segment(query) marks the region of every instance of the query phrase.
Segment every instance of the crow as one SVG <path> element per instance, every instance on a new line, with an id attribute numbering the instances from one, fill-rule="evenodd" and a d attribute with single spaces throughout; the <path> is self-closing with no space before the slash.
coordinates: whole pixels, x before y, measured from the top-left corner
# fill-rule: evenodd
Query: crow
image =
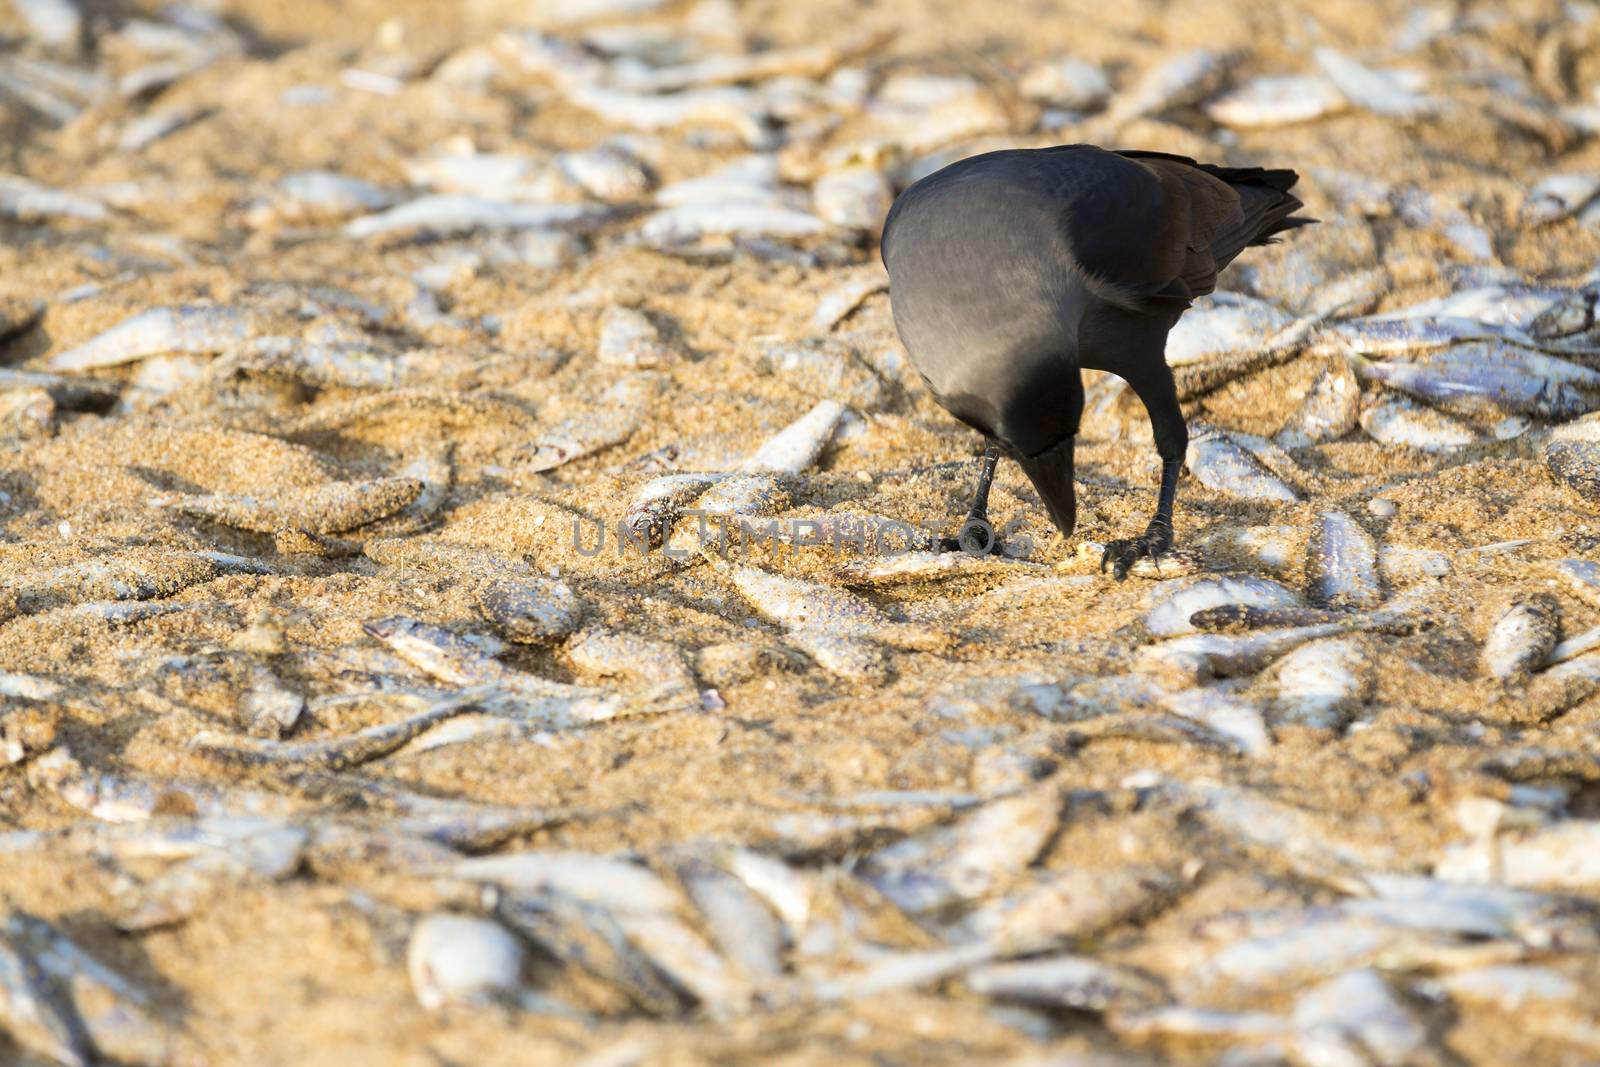
<path id="1" fill-rule="evenodd" d="M 1020 463 L 1064 537 L 1075 529 L 1074 445 L 1083 406 L 1082 368 L 1108 371 L 1124 378 L 1146 407 L 1162 469 L 1156 512 L 1143 536 L 1110 541 L 1101 560 L 1120 580 L 1141 556 L 1159 557 L 1173 542 L 1172 512 L 1188 434 L 1164 351 L 1168 332 L 1194 298 L 1214 291 L 1218 273 L 1248 246 L 1269 243 L 1274 235 L 1318 220 L 1293 215 L 1303 203 L 1289 192 L 1299 178 L 1293 170 L 1213 166 L 1173 154 L 1078 145 L 1000 151 L 964 158 L 914 183 L 894 201 L 885 223 L 880 253 L 890 276 L 890 302 L 896 328 L 917 370 L 941 407 L 985 436 L 986 446 L 975 501 L 956 541 L 965 551 L 989 551 L 994 542 L 986 514 L 990 486 L 1002 452 Z"/>

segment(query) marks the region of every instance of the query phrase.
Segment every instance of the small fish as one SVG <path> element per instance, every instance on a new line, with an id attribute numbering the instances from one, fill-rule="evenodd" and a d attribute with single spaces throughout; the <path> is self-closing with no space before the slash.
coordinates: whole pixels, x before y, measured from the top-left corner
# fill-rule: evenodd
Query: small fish
<path id="1" fill-rule="evenodd" d="M 1300 498 L 1296 491 L 1265 468 L 1250 452 L 1240 447 L 1231 434 L 1201 422 L 1192 428 L 1186 459 L 1189 470 L 1203 484 L 1222 493 L 1243 498 L 1292 502 Z"/>
<path id="2" fill-rule="evenodd" d="M 1555 598 L 1547 594 L 1533 594 L 1516 599 L 1500 612 L 1491 626 L 1485 642 L 1483 654 L 1484 663 L 1491 676 L 1502 682 L 1514 682 L 1524 680 L 1534 671 L 1546 664 L 1558 640 L 1560 624 L 1560 607 Z"/>
<path id="3" fill-rule="evenodd" d="M 1433 113 L 1441 107 L 1439 102 L 1410 88 L 1392 73 L 1367 67 L 1328 47 L 1318 47 L 1314 53 L 1317 64 L 1342 95 L 1353 104 L 1380 115 L 1399 117 L 1413 117 Z"/>
<path id="4" fill-rule="evenodd" d="M 590 194 L 604 201 L 634 200 L 642 197 L 654 187 L 657 179 L 651 169 L 636 156 L 618 144 L 607 143 L 588 150 L 562 153 L 556 161 L 563 173 Z"/>
<path id="5" fill-rule="evenodd" d="M 1274 127 L 1310 121 L 1346 110 L 1348 101 L 1328 78 L 1311 75 L 1281 75 L 1258 77 L 1209 102 L 1204 109 L 1208 117 L 1223 125 L 1244 128 Z"/>
<path id="6" fill-rule="evenodd" d="M 1339 609 L 1371 608 L 1381 602 L 1382 595 L 1377 572 L 1377 550 L 1375 541 L 1355 520 L 1343 512 L 1331 511 L 1320 513 L 1312 535 L 1308 565 L 1310 598 L 1314 604 Z"/>
<path id="7" fill-rule="evenodd" d="M 697 857 L 690 857 L 674 864 L 674 871 L 722 954 L 734 962 L 751 978 L 767 982 L 778 978 L 784 971 L 783 954 L 788 937 L 783 924 L 767 903 L 743 881 L 714 863 Z"/>
<path id="8" fill-rule="evenodd" d="M 712 484 L 696 503 L 694 510 L 711 515 L 753 517 L 777 514 L 790 506 L 792 498 L 788 489 L 777 476 L 762 474 L 746 475 L 740 474 L 722 479 Z"/>
<path id="9" fill-rule="evenodd" d="M 825 333 L 832 329 L 845 319 L 873 294 L 886 291 L 888 287 L 888 277 L 885 271 L 875 265 L 865 269 L 857 276 L 830 290 L 818 304 L 812 318 L 813 327 Z"/>
<path id="10" fill-rule="evenodd" d="M 352 239 L 394 243 L 467 235 L 478 231 L 563 230 L 580 232 L 596 228 L 613 217 L 615 210 L 608 205 L 580 203 L 538 204 L 451 194 L 440 194 L 420 197 L 387 210 L 357 218 L 346 225 L 344 233 Z"/>
<path id="11" fill-rule="evenodd" d="M 1296 648 L 1310 641 L 1365 630 L 1384 631 L 1397 625 L 1388 615 L 1375 614 L 1367 616 L 1354 616 L 1344 621 L 1257 631 L 1241 635 L 1203 633 L 1179 637 L 1141 649 L 1137 656 L 1138 665 L 1172 672 L 1191 680 L 1203 682 L 1214 677 L 1231 677 L 1254 673 Z"/>
<path id="12" fill-rule="evenodd" d="M 75 0 L 12 0 L 12 7 L 25 23 L 33 39 L 51 49 L 75 50 L 80 46 L 83 22 L 83 14 Z"/>
<path id="13" fill-rule="evenodd" d="M 1290 1017 L 1297 1030 L 1293 1045 L 1306 1062 L 1334 1062 L 1349 1058 L 1387 1064 L 1401 1064 L 1415 1057 L 1429 1041 L 1428 1029 L 1407 1004 L 1398 998 L 1378 971 L 1371 969 L 1351 970 L 1316 986 L 1297 997 Z"/>
<path id="14" fill-rule="evenodd" d="M 25 222 L 47 221 L 54 219 L 72 219 L 90 222 L 106 221 L 110 214 L 105 204 L 97 199 L 44 186 L 16 175 L 0 174 L 0 214 Z"/>
<path id="15" fill-rule="evenodd" d="M 596 358 L 602 365 L 625 368 L 653 368 L 675 361 L 679 355 L 673 347 L 663 342 L 654 323 L 640 311 L 612 305 L 602 315 Z"/>
<path id="16" fill-rule="evenodd" d="M 1384 444 L 1408 447 L 1430 452 L 1449 452 L 1478 442 L 1481 436 L 1470 426 L 1443 413 L 1402 396 L 1382 398 L 1361 412 L 1360 420 L 1363 430 L 1376 441 Z"/>
<path id="17" fill-rule="evenodd" d="M 198 754 L 216 762 L 247 767 L 300 768 L 332 771 L 359 765 L 388 755 L 435 725 L 480 705 L 494 693 L 490 688 L 468 689 L 435 703 L 424 711 L 400 721 L 367 728 L 350 735 L 319 740 L 290 743 L 253 737 L 233 737 L 208 731 L 201 732 L 191 739 L 189 747 Z"/>
<path id="18" fill-rule="evenodd" d="M 73 348 L 57 353 L 46 364 L 53 370 L 75 372 L 119 365 L 169 353 L 208 354 L 225 351 L 245 341 L 249 334 L 248 317 L 238 309 L 216 306 L 182 306 L 151 309 L 124 321 L 117 326 Z"/>
<path id="19" fill-rule="evenodd" d="M 843 42 L 808 45 L 790 48 L 774 48 L 759 52 L 714 56 L 689 63 L 652 69 L 619 70 L 618 83 L 626 88 L 649 92 L 670 92 L 707 86 L 767 81 L 784 75 L 820 80 L 845 61 L 868 52 L 886 39 L 884 33 L 857 33 Z"/>
<path id="20" fill-rule="evenodd" d="M 407 970 L 415 996 L 426 1011 L 435 1012 L 450 1004 L 491 1003 L 509 998 L 520 987 L 525 955 L 520 941 L 503 926 L 487 919 L 436 912 L 420 919 L 412 931 L 407 950 Z"/>
<path id="21" fill-rule="evenodd" d="M 683 510 L 710 486 L 728 475 L 691 473 L 665 475 L 652 480 L 636 491 L 628 506 L 623 522 L 632 535 L 646 537 L 652 546 L 663 544 Z"/>
<path id="22" fill-rule="evenodd" d="M 1103 70 L 1098 66 L 1069 55 L 1036 65 L 1023 75 L 1016 87 L 1024 97 L 1053 107 L 1080 112 L 1093 110 L 1104 104 L 1111 94 L 1111 85 Z"/>
<path id="23" fill-rule="evenodd" d="M 1275 581 L 1250 576 L 1216 576 L 1189 582 L 1168 582 L 1156 588 L 1154 605 L 1142 616 L 1146 631 L 1159 638 L 1196 632 L 1191 616 L 1206 609 L 1229 605 L 1237 605 L 1261 608 L 1293 608 L 1299 606 L 1299 597 Z"/>
<path id="24" fill-rule="evenodd" d="M 125 153 L 137 153 L 169 135 L 202 119 L 207 114 L 204 108 L 180 107 L 155 111 L 127 124 L 117 138 L 116 145 L 118 151 Z"/>
<path id="25" fill-rule="evenodd" d="M 1275 305 L 1243 294 L 1220 292 L 1197 299 L 1168 334 L 1165 358 L 1169 366 L 1179 367 L 1256 351 L 1276 334 L 1294 321 L 1293 316 Z"/>
<path id="26" fill-rule="evenodd" d="M 1600 193 L 1600 172 L 1556 173 L 1541 181 L 1530 190 L 1519 211 L 1518 220 L 1524 226 L 1542 226 L 1567 218 L 1581 210 Z"/>
<path id="27" fill-rule="evenodd" d="M 1217 687 L 1200 687 L 1172 693 L 1162 698 L 1160 705 L 1174 714 L 1198 723 L 1230 743 L 1237 751 L 1258 757 L 1271 749 L 1273 742 L 1261 707 L 1254 702 Z"/>
<path id="28" fill-rule="evenodd" d="M 1476 260 L 1488 260 L 1494 257 L 1494 243 L 1491 235 L 1464 210 L 1459 198 L 1414 187 L 1397 192 L 1392 199 L 1396 212 L 1407 225 L 1434 232 L 1456 247 L 1459 253 Z"/>
<path id="29" fill-rule="evenodd" d="M 587 973 L 616 988 L 642 1010 L 657 1016 L 673 1017 L 681 1012 L 686 1001 L 675 986 L 631 940 L 611 910 L 568 893 L 543 889 L 525 893 L 512 891 L 502 896 L 496 912 L 500 919 L 561 962 Z"/>
<path id="30" fill-rule="evenodd" d="M 816 215 L 832 225 L 849 229 L 877 232 L 881 228 L 894 197 L 894 190 L 883 174 L 873 166 L 858 164 L 823 174 L 812 185 L 813 209 Z"/>
<path id="31" fill-rule="evenodd" d="M 269 495 L 211 494 L 184 496 L 162 502 L 165 507 L 183 514 L 242 529 L 268 533 L 284 530 L 301 530 L 316 534 L 332 534 L 364 526 L 402 511 L 422 494 L 424 486 L 418 478 L 391 477 L 364 481 L 333 482 L 309 488 L 283 488 Z"/>
<path id="32" fill-rule="evenodd" d="M 1135 86 L 1115 98 L 1105 116 L 1106 125 L 1120 126 L 1134 119 L 1190 104 L 1206 96 L 1232 63 L 1233 55 L 1202 49 L 1179 54 L 1147 70 Z"/>
<path id="33" fill-rule="evenodd" d="M 584 605 L 566 584 L 558 580 L 530 577 L 501 579 L 488 584 L 479 595 L 479 611 L 509 640 L 519 643 L 550 643 L 563 640 L 576 632 L 584 613 Z"/>
<path id="34" fill-rule="evenodd" d="M 1552 569 L 1555 574 L 1564 581 L 1570 591 L 1593 606 L 1600 607 L 1600 562 L 1580 559 L 1569 559 L 1559 561 L 1553 565 Z"/>
<path id="35" fill-rule="evenodd" d="M 1254 790 L 1224 785 L 1183 786 L 1184 792 L 1199 803 L 1194 812 L 1205 825 L 1253 849 L 1261 850 L 1299 875 L 1323 881 L 1394 867 L 1397 859 L 1395 851 L 1376 825 L 1346 823 L 1264 796 Z"/>
<path id="36" fill-rule="evenodd" d="M 1566 662 L 1600 648 L 1600 626 L 1596 626 L 1560 641 L 1549 653 L 1545 665 L 1552 666 Z"/>
<path id="37" fill-rule="evenodd" d="M 1110 1010 L 1142 1009 L 1167 1002 L 1168 997 L 1160 982 L 1136 970 L 1102 962 L 1091 957 L 1065 955 L 1044 957 L 1019 962 L 985 965 L 968 972 L 963 978 L 967 987 L 982 996 L 1074 1011 L 1104 1012 Z"/>
<path id="38" fill-rule="evenodd" d="M 644 420 L 647 406 L 656 391 L 654 381 L 626 377 L 611 387 L 593 409 L 540 433 L 535 441 L 520 450 L 521 466 L 532 472 L 544 472 L 622 443 L 635 433 Z"/>
<path id="39" fill-rule="evenodd" d="M 1600 500 L 1600 443 L 1585 441 L 1568 441 L 1554 440 L 1545 446 L 1543 457 L 1547 467 L 1555 478 L 1586 499 L 1593 501 Z"/>
<path id="40" fill-rule="evenodd" d="M 626 912 L 673 914 L 680 906 L 680 897 L 663 879 L 648 868 L 623 857 L 575 851 L 545 849 L 509 853 L 465 859 L 453 864 L 447 873 L 454 878 L 493 884 L 518 893 L 554 893 L 619 914 Z"/>
<path id="41" fill-rule="evenodd" d="M 590 630 L 575 638 L 566 647 L 568 658 L 578 669 L 605 677 L 620 677 L 644 688 L 637 702 L 644 707 L 662 710 L 698 709 L 700 702 L 699 686 L 682 652 L 673 644 L 649 640 L 630 634 Z"/>
<path id="42" fill-rule="evenodd" d="M 893 667 L 890 658 L 881 647 L 872 641 L 855 635 L 835 632 L 820 626 L 800 626 L 788 630 L 789 641 L 825 670 L 844 680 L 879 686 L 887 684 L 893 677 Z"/>
<path id="43" fill-rule="evenodd" d="M 1451 558 L 1445 553 L 1437 550 L 1394 545 L 1384 545 L 1379 552 L 1379 567 L 1384 577 L 1392 585 L 1440 577 L 1450 574 L 1452 570 Z"/>
<path id="44" fill-rule="evenodd" d="M 254 201 L 244 209 L 243 222 L 252 229 L 304 226 L 336 222 L 357 215 L 380 211 L 392 207 L 401 197 L 397 191 L 332 171 L 311 170 L 291 173 L 278 180 L 266 195 Z"/>
<path id="45" fill-rule="evenodd" d="M 1043 785 L 1023 794 L 990 802 L 953 825 L 916 835 L 871 853 L 861 862 L 861 873 L 899 907 L 913 913 L 933 913 L 959 902 L 977 900 L 1004 886 L 1033 861 L 1058 828 L 1064 798 L 1054 786 Z"/>
<path id="46" fill-rule="evenodd" d="M 1363 644 L 1353 637 L 1334 637 L 1303 644 L 1283 657 L 1278 666 L 1276 707 L 1280 721 L 1321 729 L 1336 728 L 1348 715 L 1371 699 L 1377 683 L 1376 663 Z"/>
<path id="47" fill-rule="evenodd" d="M 747 566 L 732 566 L 725 571 L 746 600 L 762 614 L 791 632 L 877 640 L 912 648 L 938 648 L 940 637 L 913 625 L 895 622 L 869 601 L 844 590 Z"/>
<path id="48" fill-rule="evenodd" d="M 247 732 L 254 737 L 277 740 L 292 732 L 305 708 L 304 696 L 283 686 L 269 669 L 259 667 L 252 671 L 250 687 L 240 699 L 240 710 L 245 720 Z"/>
<path id="49" fill-rule="evenodd" d="M 697 204 L 668 207 L 649 216 L 640 227 L 640 237 L 652 247 L 667 248 L 689 244 L 706 237 L 777 238 L 799 238 L 813 236 L 826 232 L 829 223 L 812 213 L 792 208 L 735 202 L 723 205 Z"/>
<path id="50" fill-rule="evenodd" d="M 1359 383 L 1345 361 L 1335 361 L 1318 373 L 1302 401 L 1274 438 L 1275 443 L 1283 447 L 1294 448 L 1336 440 L 1350 432 L 1358 422 L 1361 397 Z"/>
<path id="51" fill-rule="evenodd" d="M 767 107 L 759 95 L 746 88 L 734 87 L 693 88 L 671 94 L 658 94 L 588 86 L 571 86 L 566 96 L 574 105 L 596 114 L 609 123 L 629 128 L 650 131 L 664 130 L 686 125 L 718 125 L 731 128 L 750 147 L 766 147 L 772 140 Z"/>
<path id="52" fill-rule="evenodd" d="M 886 557 L 848 562 L 835 568 L 833 574 L 842 584 L 859 587 L 883 588 L 909 584 L 983 575 L 1009 574 L 1021 567 L 1038 567 L 989 556 L 980 557 L 961 552 L 945 552 L 929 550 L 894 551 Z"/>

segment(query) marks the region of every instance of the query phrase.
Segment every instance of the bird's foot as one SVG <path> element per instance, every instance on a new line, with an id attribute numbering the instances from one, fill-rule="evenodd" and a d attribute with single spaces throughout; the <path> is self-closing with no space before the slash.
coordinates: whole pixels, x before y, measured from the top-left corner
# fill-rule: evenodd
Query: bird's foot
<path id="1" fill-rule="evenodd" d="M 950 552 L 959 551 L 975 556 L 981 556 L 1000 553 L 1000 543 L 995 530 L 984 516 L 968 514 L 956 538 L 945 537 L 940 539 L 940 547 L 942 551 Z"/>
<path id="2" fill-rule="evenodd" d="M 1104 549 L 1100 568 L 1103 573 L 1109 564 L 1117 581 L 1124 580 L 1130 568 L 1141 558 L 1148 557 L 1159 566 L 1160 556 L 1172 547 L 1173 533 L 1171 526 L 1159 520 L 1151 521 L 1144 534 L 1135 538 L 1114 540 L 1107 543 Z"/>

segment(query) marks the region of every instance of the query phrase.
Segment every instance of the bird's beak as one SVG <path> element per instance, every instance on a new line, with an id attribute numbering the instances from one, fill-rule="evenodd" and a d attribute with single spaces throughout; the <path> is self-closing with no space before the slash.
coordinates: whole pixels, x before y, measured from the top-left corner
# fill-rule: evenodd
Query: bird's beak
<path id="1" fill-rule="evenodd" d="M 1070 537 L 1074 530 L 1076 517 L 1075 494 L 1073 481 L 1075 437 L 1069 435 L 1060 443 L 1038 456 L 1020 458 L 1020 464 L 1045 504 L 1051 519 L 1064 537 Z"/>

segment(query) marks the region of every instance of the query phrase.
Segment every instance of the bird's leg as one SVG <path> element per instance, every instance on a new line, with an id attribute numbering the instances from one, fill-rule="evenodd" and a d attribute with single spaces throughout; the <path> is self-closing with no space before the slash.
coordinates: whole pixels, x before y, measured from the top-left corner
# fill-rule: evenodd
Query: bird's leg
<path id="1" fill-rule="evenodd" d="M 953 543 L 947 538 L 943 543 L 946 550 L 959 550 L 975 555 L 984 555 L 996 550 L 997 544 L 992 524 L 988 521 L 987 510 L 990 491 L 1000 455 L 999 446 L 993 442 L 987 442 L 983 458 L 983 464 L 971 507 Z"/>
<path id="2" fill-rule="evenodd" d="M 1149 378 L 1129 382 L 1145 405 L 1152 424 L 1157 451 L 1162 461 L 1162 472 L 1156 512 L 1143 535 L 1135 538 L 1114 540 L 1106 544 L 1101 563 L 1102 572 L 1109 563 L 1117 580 L 1124 579 L 1130 567 L 1139 559 L 1147 556 L 1159 562 L 1159 556 L 1171 548 L 1174 536 L 1173 515 L 1177 485 L 1188 441 L 1188 433 L 1178 401 L 1171 371 L 1163 364 L 1159 372 Z"/>

